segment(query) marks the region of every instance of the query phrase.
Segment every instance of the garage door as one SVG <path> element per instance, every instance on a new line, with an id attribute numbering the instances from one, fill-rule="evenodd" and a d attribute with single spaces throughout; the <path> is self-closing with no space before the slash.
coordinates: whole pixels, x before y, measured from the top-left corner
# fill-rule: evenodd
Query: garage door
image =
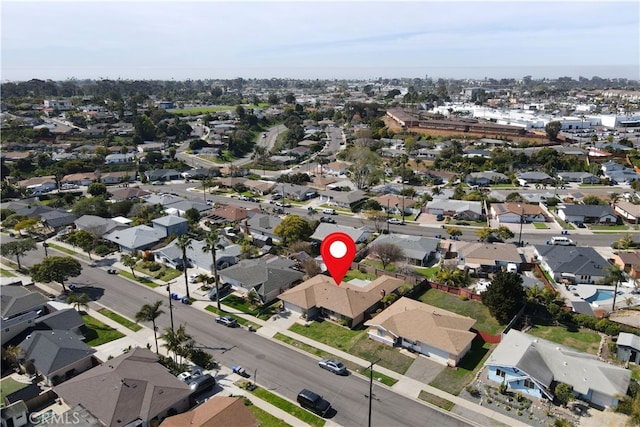
<path id="1" fill-rule="evenodd" d="M 611 397 L 604 394 L 596 391 L 592 391 L 591 400 L 592 403 L 598 406 L 604 407 L 608 407 L 612 405 L 612 399 Z"/>
<path id="2" fill-rule="evenodd" d="M 447 365 L 449 357 L 448 353 L 442 350 L 436 348 L 422 342 L 421 348 L 421 352 L 429 357 L 433 360 L 437 362 L 442 364 Z"/>

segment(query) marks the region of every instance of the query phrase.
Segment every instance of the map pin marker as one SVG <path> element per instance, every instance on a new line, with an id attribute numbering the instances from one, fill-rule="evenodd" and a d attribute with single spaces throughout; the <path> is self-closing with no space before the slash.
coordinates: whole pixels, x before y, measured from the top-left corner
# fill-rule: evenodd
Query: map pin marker
<path id="1" fill-rule="evenodd" d="M 335 232 L 326 236 L 321 245 L 320 250 L 322 258 L 330 274 L 338 286 L 341 284 L 342 280 L 350 268 L 356 253 L 356 247 L 352 238 L 347 234 L 340 232 Z"/>

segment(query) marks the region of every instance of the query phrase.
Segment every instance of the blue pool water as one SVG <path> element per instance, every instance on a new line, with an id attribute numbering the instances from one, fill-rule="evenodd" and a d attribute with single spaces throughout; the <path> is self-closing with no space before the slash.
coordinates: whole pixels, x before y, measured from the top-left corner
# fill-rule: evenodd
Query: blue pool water
<path id="1" fill-rule="evenodd" d="M 598 289 L 595 294 L 587 298 L 585 298 L 586 301 L 590 303 L 603 301 L 613 299 L 614 293 L 614 291 L 610 290 L 604 290 Z"/>

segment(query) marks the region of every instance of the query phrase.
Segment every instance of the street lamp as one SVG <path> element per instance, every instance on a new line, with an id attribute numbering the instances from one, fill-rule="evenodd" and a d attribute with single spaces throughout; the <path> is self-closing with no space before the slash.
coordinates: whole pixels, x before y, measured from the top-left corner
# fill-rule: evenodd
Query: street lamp
<path id="1" fill-rule="evenodd" d="M 172 331 L 175 332 L 173 315 L 172 296 L 170 285 L 176 282 L 175 280 L 167 283 L 167 288 L 169 300 L 170 319 L 171 327 Z"/>

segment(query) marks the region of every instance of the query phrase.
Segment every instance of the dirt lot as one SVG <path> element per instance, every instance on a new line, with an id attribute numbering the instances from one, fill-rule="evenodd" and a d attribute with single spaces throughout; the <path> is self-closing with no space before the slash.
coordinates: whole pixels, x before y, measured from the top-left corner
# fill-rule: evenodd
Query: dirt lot
<path id="1" fill-rule="evenodd" d="M 640 328 L 640 310 L 620 310 L 610 315 L 610 319 L 617 322 L 637 328 Z"/>

